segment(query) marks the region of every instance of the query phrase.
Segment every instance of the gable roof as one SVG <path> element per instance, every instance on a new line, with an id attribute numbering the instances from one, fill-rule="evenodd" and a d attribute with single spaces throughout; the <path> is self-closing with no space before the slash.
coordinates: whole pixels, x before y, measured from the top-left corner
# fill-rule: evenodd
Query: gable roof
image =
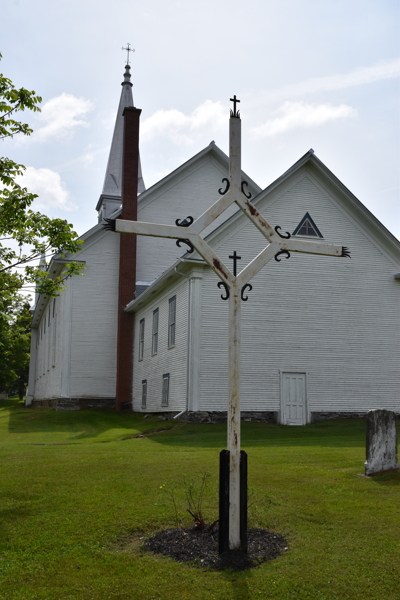
<path id="1" fill-rule="evenodd" d="M 314 167 L 328 182 L 343 195 L 350 204 L 383 238 L 396 255 L 399 256 L 400 250 L 400 242 L 357 198 L 324 164 L 321 160 L 316 157 L 313 149 L 311 149 L 278 178 L 257 195 L 252 201 L 253 205 L 258 205 L 263 199 L 271 193 L 308 163 Z M 171 276 L 174 275 L 177 266 L 184 260 L 189 263 L 198 262 L 205 262 L 201 259 L 196 261 L 195 255 L 185 254 L 179 259 L 146 289 L 139 297 L 132 300 L 124 309 L 128 312 L 134 312 L 145 303 L 148 298 L 153 297 L 154 293 L 166 285 L 167 281 L 172 282 Z M 209 243 L 235 222 L 240 219 L 245 219 L 245 217 L 239 208 L 237 211 L 208 235 L 204 239 Z"/>
<path id="2" fill-rule="evenodd" d="M 229 158 L 213 141 L 202 150 L 196 154 L 170 173 L 147 189 L 139 196 L 138 201 L 140 203 L 153 193 L 163 186 L 170 183 L 176 178 L 184 174 L 184 172 L 192 167 L 202 159 L 208 156 L 215 158 L 224 168 L 229 169 Z M 262 190 L 246 173 L 242 171 L 242 175 L 246 180 L 254 193 L 258 193 Z"/>
<path id="3" fill-rule="evenodd" d="M 400 242 L 375 216 L 326 166 L 315 154 L 313 149 L 311 149 L 306 153 L 284 173 L 268 186 L 253 199 L 252 203 L 256 205 L 296 173 L 304 166 L 308 165 L 315 169 L 317 173 L 321 174 L 324 180 L 332 186 L 341 196 L 345 198 L 349 205 L 355 210 L 359 217 L 362 216 L 369 225 L 384 238 L 387 243 L 394 253 L 398 255 L 400 251 Z M 225 228 L 243 215 L 239 208 L 233 215 L 207 236 L 206 240 L 211 240 Z"/>
<path id="4" fill-rule="evenodd" d="M 229 169 L 229 157 L 212 141 L 210 144 L 167 175 L 142 192 L 138 197 L 138 207 L 152 196 L 156 192 L 169 185 L 176 179 L 184 176 L 185 172 L 191 169 L 204 158 L 208 157 L 216 159 L 224 168 Z M 258 184 L 251 179 L 246 173 L 242 171 L 242 176 L 248 183 L 249 189 L 254 195 L 258 195 L 262 190 Z M 122 208 L 118 207 L 110 216 L 111 219 L 116 219 L 121 214 Z M 78 239 L 85 239 L 97 230 L 95 226 Z"/>

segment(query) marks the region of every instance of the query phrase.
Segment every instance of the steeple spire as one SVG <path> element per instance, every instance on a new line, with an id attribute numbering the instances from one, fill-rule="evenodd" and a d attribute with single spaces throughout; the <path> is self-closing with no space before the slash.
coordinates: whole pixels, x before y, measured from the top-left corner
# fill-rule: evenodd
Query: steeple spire
<path id="1" fill-rule="evenodd" d="M 120 206 L 122 193 L 122 171 L 124 123 L 123 112 L 125 108 L 134 106 L 130 69 L 130 65 L 126 64 L 125 68 L 124 79 L 121 84 L 122 89 L 109 156 L 106 171 L 102 193 L 96 207 L 99 212 L 99 222 L 103 218 L 107 217 Z M 142 193 L 145 189 L 144 183 L 141 170 L 140 158 L 139 156 L 138 175 L 138 194 Z"/>
<path id="2" fill-rule="evenodd" d="M 133 85 L 130 80 L 131 79 L 130 68 L 129 64 L 127 63 L 125 67 L 124 80 L 121 84 L 122 86 L 127 85 L 128 85 L 131 87 Z M 132 99 L 132 104 L 133 102 L 133 97 Z"/>

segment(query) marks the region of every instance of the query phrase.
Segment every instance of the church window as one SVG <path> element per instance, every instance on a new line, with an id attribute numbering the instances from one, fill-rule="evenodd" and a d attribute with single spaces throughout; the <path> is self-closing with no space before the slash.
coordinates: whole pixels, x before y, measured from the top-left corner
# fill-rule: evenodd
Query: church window
<path id="1" fill-rule="evenodd" d="M 168 348 L 171 348 L 175 346 L 175 337 L 176 315 L 176 296 L 169 299 L 169 308 L 168 331 Z"/>
<path id="2" fill-rule="evenodd" d="M 162 398 L 162 406 L 168 406 L 169 400 L 169 385 L 170 375 L 171 374 L 167 373 L 163 375 Z"/>
<path id="3" fill-rule="evenodd" d="M 145 379 L 143 380 L 142 381 L 142 402 L 141 406 L 143 409 L 146 408 L 147 400 L 147 380 Z"/>
<path id="4" fill-rule="evenodd" d="M 157 354 L 158 346 L 158 332 L 159 314 L 159 310 L 158 308 L 153 311 L 153 320 L 152 341 L 152 355 L 153 355 Z"/>
<path id="5" fill-rule="evenodd" d="M 139 353 L 138 360 L 141 361 L 143 360 L 144 352 L 144 337 L 145 319 L 141 319 L 140 321 L 139 332 Z"/>
<path id="6" fill-rule="evenodd" d="M 294 231 L 292 235 L 297 235 L 302 236 L 323 238 L 323 236 L 308 212 L 307 212 L 302 219 Z"/>
<path id="7" fill-rule="evenodd" d="M 52 315 L 54 320 L 55 314 L 55 309 L 56 299 L 53 299 L 53 313 Z"/>

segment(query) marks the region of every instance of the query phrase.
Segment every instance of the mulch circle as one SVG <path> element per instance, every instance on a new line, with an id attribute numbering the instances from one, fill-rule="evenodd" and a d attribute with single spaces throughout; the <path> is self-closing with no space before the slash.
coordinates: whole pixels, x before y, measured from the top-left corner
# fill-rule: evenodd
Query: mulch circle
<path id="1" fill-rule="evenodd" d="M 261 529 L 248 529 L 248 550 L 247 554 L 237 551 L 230 551 L 219 555 L 218 550 L 218 528 L 211 533 L 195 528 L 180 528 L 164 530 L 159 532 L 145 541 L 144 545 L 147 550 L 170 557 L 179 562 L 191 562 L 194 566 L 222 570 L 228 569 L 237 570 L 246 570 L 278 557 L 288 548 L 287 543 L 283 537 L 276 533 Z"/>

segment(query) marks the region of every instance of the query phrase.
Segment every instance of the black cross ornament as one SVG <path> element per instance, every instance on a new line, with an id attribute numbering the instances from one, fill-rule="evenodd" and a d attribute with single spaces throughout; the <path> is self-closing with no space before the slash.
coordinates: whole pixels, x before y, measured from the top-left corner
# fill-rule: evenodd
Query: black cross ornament
<path id="1" fill-rule="evenodd" d="M 236 111 L 236 104 L 241 102 L 240 101 L 240 100 L 236 98 L 236 95 L 234 95 L 233 98 L 230 99 L 230 101 L 232 101 L 234 105 L 233 111 L 230 112 L 231 116 L 234 117 L 238 118 L 239 116 L 239 111 Z"/>
<path id="2" fill-rule="evenodd" d="M 238 255 L 237 256 L 236 249 L 232 255 L 228 257 L 233 260 L 233 273 L 235 277 L 237 274 L 237 262 L 239 259 L 240 261 L 242 257 Z"/>

